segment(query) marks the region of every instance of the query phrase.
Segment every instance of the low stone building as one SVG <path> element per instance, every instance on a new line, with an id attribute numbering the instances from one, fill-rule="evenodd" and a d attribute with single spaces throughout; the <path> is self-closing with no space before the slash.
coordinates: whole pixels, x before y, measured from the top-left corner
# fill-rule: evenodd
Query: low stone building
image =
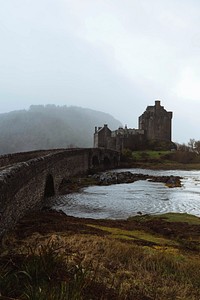
<path id="1" fill-rule="evenodd" d="M 106 123 L 103 127 L 95 127 L 94 140 L 94 147 L 97 148 L 101 147 L 109 149 L 113 149 L 119 151 L 123 151 L 123 149 L 138 150 L 146 149 L 151 147 L 150 145 L 156 144 L 163 143 L 164 147 L 168 148 L 173 147 L 173 143 L 171 141 L 171 128 L 172 112 L 167 112 L 164 107 L 160 105 L 160 101 L 156 100 L 154 106 L 148 106 L 143 114 L 139 118 L 139 129 L 129 128 L 128 129 L 126 125 L 125 128 L 120 127 L 117 130 L 111 131 Z"/>

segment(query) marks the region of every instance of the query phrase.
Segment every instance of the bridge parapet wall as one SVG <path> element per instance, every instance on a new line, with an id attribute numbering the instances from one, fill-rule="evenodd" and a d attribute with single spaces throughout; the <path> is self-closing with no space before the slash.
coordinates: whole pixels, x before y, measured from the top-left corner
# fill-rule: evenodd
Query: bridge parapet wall
<path id="1" fill-rule="evenodd" d="M 25 152 L 14 153 L 2 155 L 0 155 L 0 168 L 16 163 L 28 161 L 28 160 L 43 156 L 53 153 L 59 152 L 67 149 L 50 149 L 48 150 L 40 150 Z"/>

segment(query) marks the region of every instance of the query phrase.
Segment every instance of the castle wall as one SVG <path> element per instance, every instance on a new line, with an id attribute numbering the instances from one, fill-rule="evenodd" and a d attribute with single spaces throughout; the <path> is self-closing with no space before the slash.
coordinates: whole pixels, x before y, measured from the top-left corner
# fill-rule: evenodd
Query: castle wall
<path id="1" fill-rule="evenodd" d="M 125 149 L 129 149 L 133 151 L 135 150 L 139 150 L 144 149 L 144 144 L 145 146 L 146 140 L 144 134 L 139 134 L 135 135 L 123 136 L 118 135 L 116 138 L 116 150 L 121 152 Z"/>

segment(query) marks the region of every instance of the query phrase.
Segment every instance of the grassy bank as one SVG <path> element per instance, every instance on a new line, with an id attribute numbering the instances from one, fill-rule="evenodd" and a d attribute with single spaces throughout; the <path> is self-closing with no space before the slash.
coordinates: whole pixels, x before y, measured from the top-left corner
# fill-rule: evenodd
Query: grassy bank
<path id="1" fill-rule="evenodd" d="M 196 153 L 192 152 L 185 151 L 154 151 L 150 150 L 142 151 L 136 151 L 124 150 L 122 157 L 122 164 L 126 167 L 148 168 L 153 169 L 173 170 L 177 169 L 186 170 L 200 170 L 200 155 Z"/>
<path id="2" fill-rule="evenodd" d="M 61 213 L 50 211 L 33 213 L 19 222 L 14 231 L 7 234 L 2 242 L 0 257 L 0 283 L 1 299 L 90 299 L 136 299 L 140 300 L 157 299 L 200 299 L 200 219 L 186 214 L 167 214 L 160 216 L 138 216 L 124 220 L 104 220 L 82 219 L 66 216 Z"/>

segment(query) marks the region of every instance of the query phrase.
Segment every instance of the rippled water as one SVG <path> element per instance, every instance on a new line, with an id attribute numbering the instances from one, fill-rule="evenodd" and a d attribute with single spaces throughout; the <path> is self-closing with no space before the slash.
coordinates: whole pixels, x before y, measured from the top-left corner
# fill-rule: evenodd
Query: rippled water
<path id="1" fill-rule="evenodd" d="M 62 211 L 71 216 L 93 218 L 110 218 L 115 219 L 126 218 L 135 215 L 139 212 L 143 214 L 157 214 L 169 212 L 186 212 L 195 215 L 200 216 L 200 171 L 183 171 L 179 170 L 165 171 L 134 169 L 125 170 L 133 173 L 140 173 L 152 175 L 175 175 L 183 177 L 182 182 L 182 187 L 169 189 L 163 183 L 155 183 L 147 181 L 138 181 L 128 184 L 122 184 L 107 186 L 92 186 L 84 189 L 79 193 L 70 194 L 53 198 L 53 207 Z M 120 171 L 126 171 L 124 170 L 117 170 Z"/>

